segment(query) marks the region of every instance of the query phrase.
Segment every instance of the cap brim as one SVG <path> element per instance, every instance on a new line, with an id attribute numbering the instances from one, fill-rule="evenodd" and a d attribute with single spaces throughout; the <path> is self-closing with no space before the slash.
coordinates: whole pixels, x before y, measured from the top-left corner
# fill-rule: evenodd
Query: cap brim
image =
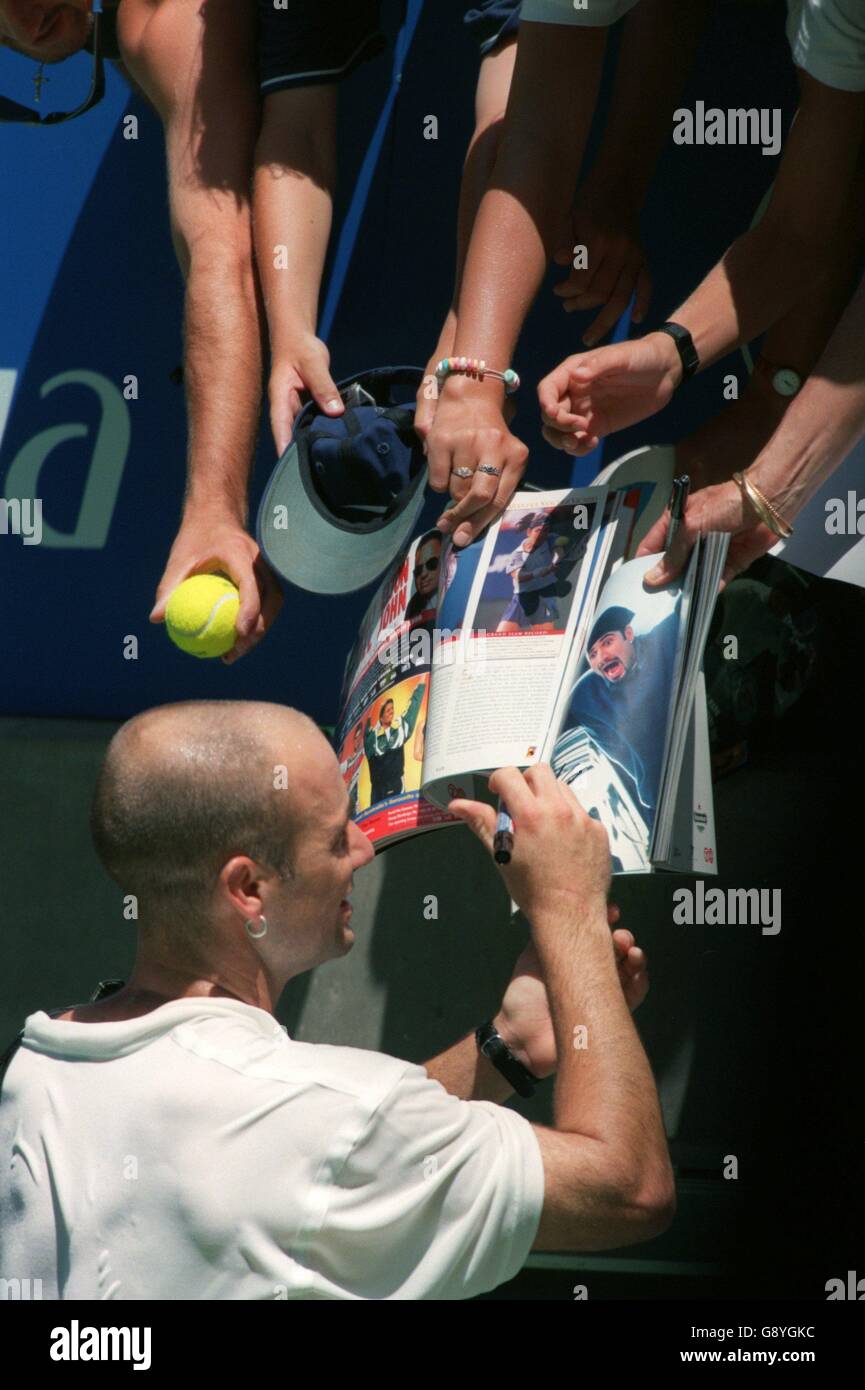
<path id="1" fill-rule="evenodd" d="M 423 505 L 427 471 L 424 466 L 401 495 L 397 512 L 382 524 L 376 520 L 362 524 L 344 523 L 327 510 L 312 485 L 308 469 L 304 465 L 295 442 L 291 444 L 279 461 L 264 491 L 258 515 L 257 531 L 259 544 L 267 561 L 280 576 L 300 588 L 319 594 L 340 594 L 360 590 L 378 579 L 411 536 Z"/>

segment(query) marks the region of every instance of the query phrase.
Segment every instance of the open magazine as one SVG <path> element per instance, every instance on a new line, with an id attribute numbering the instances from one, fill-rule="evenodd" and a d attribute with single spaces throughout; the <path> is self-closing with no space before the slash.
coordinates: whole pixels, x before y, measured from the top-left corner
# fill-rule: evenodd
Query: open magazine
<path id="1" fill-rule="evenodd" d="M 633 558 L 648 513 L 661 508 L 653 482 L 517 494 L 499 520 L 475 543 L 461 550 L 435 530 L 417 538 L 380 583 L 346 665 L 335 744 L 355 819 L 378 849 L 410 835 L 458 823 L 446 809 L 456 795 L 492 801 L 485 779 L 494 768 L 548 762 L 610 835 L 614 872 L 717 872 L 706 709 L 701 662 L 729 538 L 714 533 L 700 540 L 681 579 L 660 590 L 646 590 L 642 579 L 655 560 Z"/>

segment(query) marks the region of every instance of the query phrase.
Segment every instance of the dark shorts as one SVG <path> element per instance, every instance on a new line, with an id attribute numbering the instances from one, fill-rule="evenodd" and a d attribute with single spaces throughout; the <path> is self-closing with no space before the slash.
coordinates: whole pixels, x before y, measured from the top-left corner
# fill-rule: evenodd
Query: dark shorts
<path id="1" fill-rule="evenodd" d="M 263 95 L 288 88 L 335 82 L 349 75 L 357 66 L 380 53 L 388 42 L 379 27 L 381 0 L 290 0 L 286 9 L 274 8 L 273 0 L 258 0 L 259 20 L 259 83 Z"/>
<path id="2" fill-rule="evenodd" d="M 341 81 L 365 61 L 378 55 L 388 44 L 380 26 L 381 0 L 290 0 L 286 9 L 276 9 L 272 0 L 258 0 L 259 22 L 259 84 L 263 95 L 283 89 Z M 504 38 L 517 34 L 520 0 L 482 0 L 481 4 L 465 13 L 464 22 L 478 41 L 482 57 L 492 51 Z"/>
<path id="3" fill-rule="evenodd" d="M 556 624 L 559 620 L 559 609 L 556 600 L 556 590 L 554 586 L 550 586 L 522 594 L 515 593 L 499 622 L 517 622 L 521 628 L 549 622 Z"/>
<path id="4" fill-rule="evenodd" d="M 520 0 L 483 0 L 478 6 L 467 11 L 464 17 L 464 22 L 479 42 L 481 56 L 486 56 L 503 40 L 517 35 L 519 23 Z"/>

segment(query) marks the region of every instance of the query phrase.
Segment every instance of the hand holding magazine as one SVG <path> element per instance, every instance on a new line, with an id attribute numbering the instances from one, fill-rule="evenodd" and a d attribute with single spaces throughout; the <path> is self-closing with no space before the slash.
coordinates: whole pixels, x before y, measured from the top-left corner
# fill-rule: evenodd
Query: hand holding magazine
<path id="1" fill-rule="evenodd" d="M 518 495 L 483 538 L 461 551 L 435 530 L 415 540 L 378 587 L 346 666 L 336 741 L 354 818 L 378 848 L 426 830 L 459 823 L 446 810 L 452 797 L 492 800 L 485 780 L 496 767 L 548 762 L 610 834 L 614 872 L 652 871 L 717 872 L 702 657 L 728 538 L 709 534 L 696 546 L 683 577 L 660 591 L 644 588 L 643 577 L 655 560 L 634 558 L 640 519 L 662 507 L 652 482 Z"/>

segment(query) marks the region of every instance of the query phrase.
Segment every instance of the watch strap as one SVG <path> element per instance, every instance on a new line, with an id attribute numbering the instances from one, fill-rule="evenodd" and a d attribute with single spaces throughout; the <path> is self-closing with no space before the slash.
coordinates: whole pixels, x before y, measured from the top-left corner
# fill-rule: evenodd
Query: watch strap
<path id="1" fill-rule="evenodd" d="M 672 338 L 675 343 L 682 367 L 682 378 L 678 385 L 680 386 L 698 371 L 700 364 L 700 360 L 689 331 L 681 325 L 669 320 L 660 326 L 659 331 L 665 333 Z"/>
<path id="2" fill-rule="evenodd" d="M 533 1096 L 538 1079 L 514 1057 L 507 1045 L 498 1033 L 492 1020 L 477 1028 L 475 1035 L 479 1052 L 486 1057 L 511 1085 L 518 1095 L 525 1097 Z"/>

